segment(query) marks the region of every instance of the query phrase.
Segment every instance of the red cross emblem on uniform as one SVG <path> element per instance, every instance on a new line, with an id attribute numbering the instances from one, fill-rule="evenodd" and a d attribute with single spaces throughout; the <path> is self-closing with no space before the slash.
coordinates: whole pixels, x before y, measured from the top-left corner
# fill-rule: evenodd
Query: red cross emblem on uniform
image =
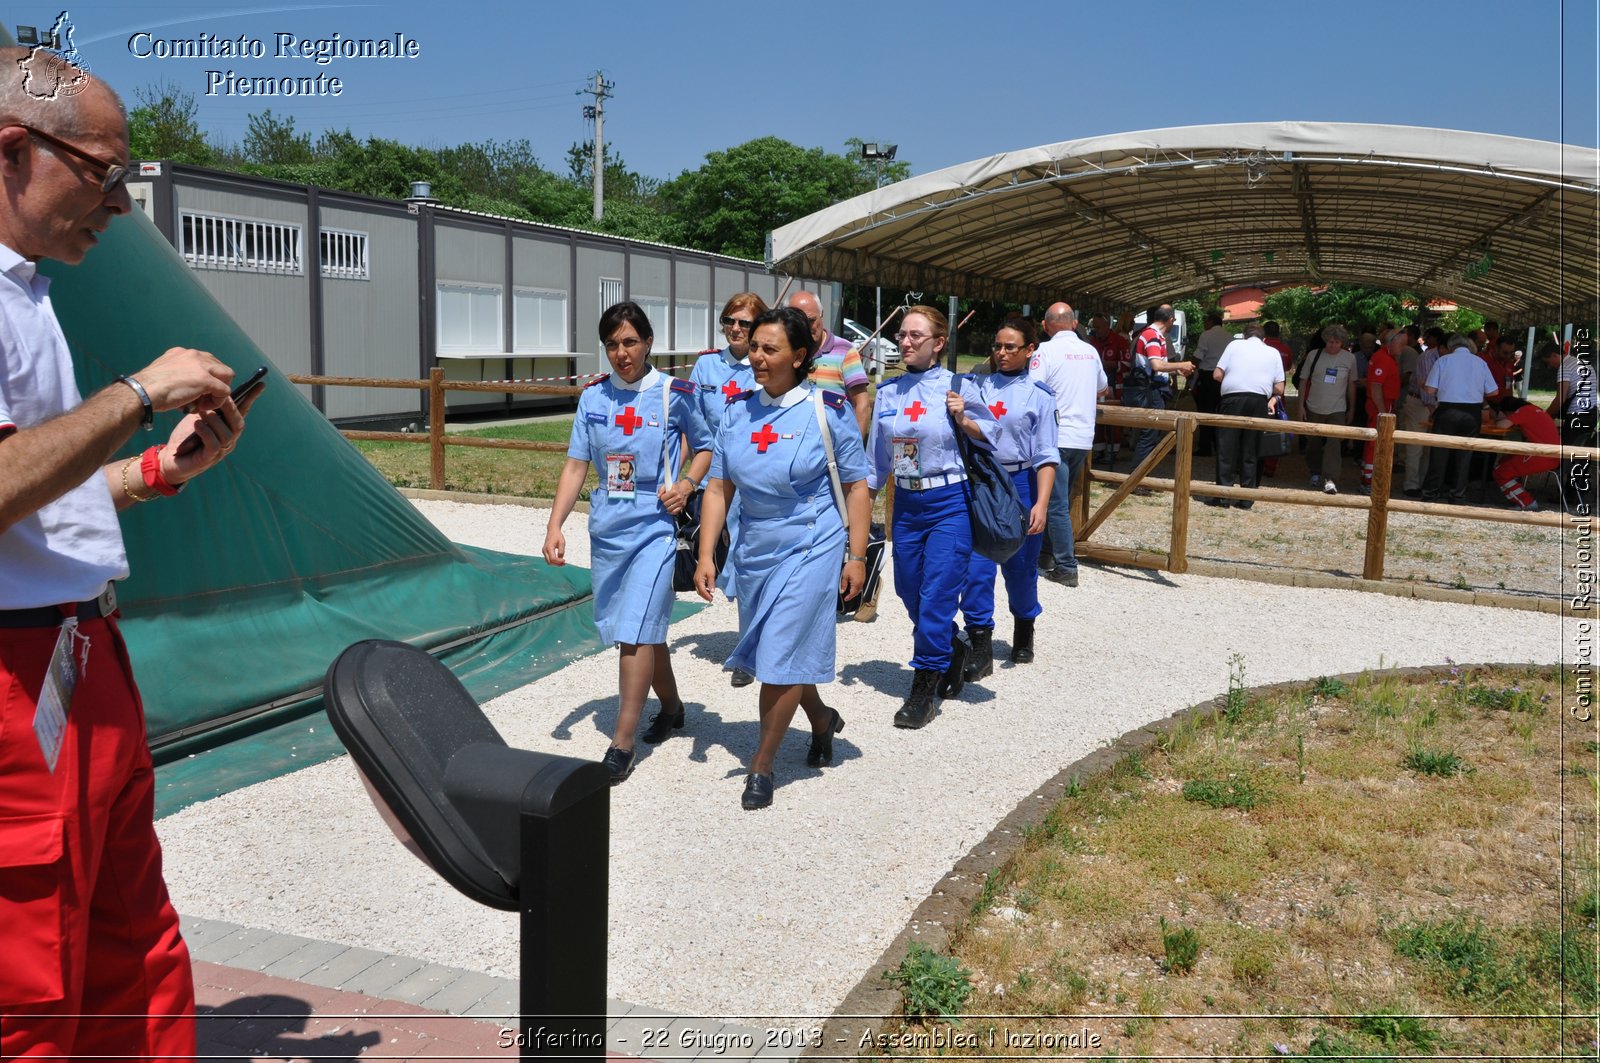
<path id="1" fill-rule="evenodd" d="M 731 399 L 741 392 L 741 390 L 731 377 L 722 387 L 721 391 L 727 399 Z"/>
<path id="2" fill-rule="evenodd" d="M 752 432 L 751 437 L 751 442 L 757 444 L 758 453 L 765 453 L 769 445 L 779 440 L 780 436 L 774 432 L 770 424 L 763 424 L 760 432 Z"/>
<path id="3" fill-rule="evenodd" d="M 994 404 L 988 407 L 990 411 L 997 420 L 1001 418 L 1007 411 L 1003 400 L 999 400 Z"/>
<path id="4" fill-rule="evenodd" d="M 915 423 L 927 410 L 921 405 L 920 400 L 915 400 L 912 405 L 906 408 L 903 412 Z"/>
<path id="5" fill-rule="evenodd" d="M 623 429 L 625 435 L 631 436 L 634 430 L 643 426 L 643 419 L 636 414 L 633 406 L 627 406 L 622 414 L 618 415 L 615 420 L 615 424 Z"/>

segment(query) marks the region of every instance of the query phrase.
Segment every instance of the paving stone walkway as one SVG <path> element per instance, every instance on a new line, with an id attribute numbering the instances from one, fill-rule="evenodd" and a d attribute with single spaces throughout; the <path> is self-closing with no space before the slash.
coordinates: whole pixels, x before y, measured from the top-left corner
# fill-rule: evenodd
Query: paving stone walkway
<path id="1" fill-rule="evenodd" d="M 516 1059 L 518 982 L 414 958 L 187 916 L 181 924 L 194 961 L 201 1060 L 424 1060 Z M 765 1034 L 752 1028 L 681 1016 L 615 999 L 607 999 L 607 1055 L 666 1061 L 714 1060 L 723 1063 L 781 1063 L 792 1056 L 761 1050 Z"/>

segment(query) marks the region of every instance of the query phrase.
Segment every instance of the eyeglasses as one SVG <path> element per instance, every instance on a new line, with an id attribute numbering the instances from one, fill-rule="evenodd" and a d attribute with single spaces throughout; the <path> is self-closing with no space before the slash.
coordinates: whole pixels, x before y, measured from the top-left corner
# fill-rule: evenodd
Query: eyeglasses
<path id="1" fill-rule="evenodd" d="M 719 319 L 722 327 L 731 329 L 736 328 L 742 329 L 748 332 L 753 326 L 753 320 L 739 319 L 728 316 L 724 316 Z"/>
<path id="2" fill-rule="evenodd" d="M 899 343 L 909 342 L 914 345 L 918 345 L 927 340 L 933 338 L 931 334 L 921 332 L 899 331 L 894 334 L 894 339 Z"/>
<path id="3" fill-rule="evenodd" d="M 128 167 L 120 164 L 108 162 L 86 152 L 63 140 L 36 128 L 25 124 L 20 126 L 32 135 L 61 150 L 98 171 L 101 176 L 100 190 L 104 194 L 109 194 L 124 184 L 130 175 Z"/>
<path id="4" fill-rule="evenodd" d="M 991 344 L 991 350 L 994 352 L 1013 353 L 1024 349 L 1025 344 L 1007 343 L 1000 343 L 996 342 Z"/>

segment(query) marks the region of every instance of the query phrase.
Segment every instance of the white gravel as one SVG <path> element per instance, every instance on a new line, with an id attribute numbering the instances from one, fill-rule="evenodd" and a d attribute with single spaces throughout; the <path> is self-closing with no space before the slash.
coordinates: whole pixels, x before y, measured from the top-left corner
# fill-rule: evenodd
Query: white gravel
<path id="1" fill-rule="evenodd" d="M 1084 569 L 1077 590 L 1042 582 L 1037 663 L 1000 667 L 918 732 L 895 730 L 890 720 L 910 681 L 911 623 L 887 585 L 876 623 L 839 627 L 841 681 L 822 692 L 847 720 L 831 769 L 808 771 L 803 717 L 780 753 L 775 806 L 755 814 L 739 808 L 746 762 L 756 742 L 755 688 L 731 690 L 720 663 L 735 641 L 736 609 L 724 600 L 671 628 L 675 667 L 689 710 L 689 729 L 644 755 L 633 777 L 612 796 L 610 994 L 682 1014 L 737 1018 L 829 1015 L 946 871 L 1027 794 L 1073 760 L 1131 729 L 1226 690 L 1230 654 L 1242 653 L 1250 685 L 1379 667 L 1464 662 L 1554 662 L 1562 658 L 1561 621 L 1557 616 L 1126 569 Z M 375 815 L 347 760 L 342 758 L 200 804 L 160 822 L 167 876 L 178 909 L 188 914 L 392 952 L 507 977 L 517 976 L 517 921 L 466 901 L 400 847 Z M 615 714 L 616 655 L 608 650 L 489 703 L 486 710 L 511 745 L 592 758 L 602 755 Z M 456 542 L 537 555 L 548 512 L 523 507 L 418 501 L 418 508 Z M 575 513 L 566 526 L 571 560 L 588 563 L 584 517 Z M 1001 661 L 1010 635 L 1007 621 L 999 630 Z"/>

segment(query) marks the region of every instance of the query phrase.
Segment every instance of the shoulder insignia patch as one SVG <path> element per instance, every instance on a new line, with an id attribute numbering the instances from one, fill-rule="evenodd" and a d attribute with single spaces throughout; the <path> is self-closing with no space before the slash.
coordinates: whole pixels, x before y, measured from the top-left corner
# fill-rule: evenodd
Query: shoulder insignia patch
<path id="1" fill-rule="evenodd" d="M 609 374 L 605 374 L 592 381 L 584 386 L 586 389 L 603 383 L 609 379 Z"/>
<path id="2" fill-rule="evenodd" d="M 846 403 L 845 396 L 841 395 L 836 392 L 828 391 L 824 391 L 822 399 L 823 403 L 830 408 L 835 409 L 840 409 L 844 407 Z"/>
<path id="3" fill-rule="evenodd" d="M 679 393 L 688 394 L 694 394 L 696 390 L 695 385 L 689 381 L 673 378 L 670 382 L 671 390 Z"/>
<path id="4" fill-rule="evenodd" d="M 701 356 L 720 353 L 720 349 L 716 348 L 708 348 L 697 353 Z"/>
<path id="5" fill-rule="evenodd" d="M 1056 394 L 1048 385 L 1041 381 L 1035 380 L 1033 382 L 1035 386 L 1053 398 Z"/>
<path id="6" fill-rule="evenodd" d="M 726 403 L 731 405 L 736 402 L 742 401 L 751 397 L 755 392 L 747 390 L 745 391 L 739 391 L 727 396 Z"/>

